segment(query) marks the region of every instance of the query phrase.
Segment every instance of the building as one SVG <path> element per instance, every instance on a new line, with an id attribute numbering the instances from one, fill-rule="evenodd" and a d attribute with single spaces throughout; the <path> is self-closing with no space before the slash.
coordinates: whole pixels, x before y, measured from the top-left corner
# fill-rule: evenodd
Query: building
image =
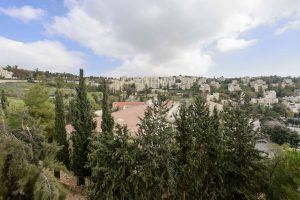
<path id="1" fill-rule="evenodd" d="M 294 84 L 292 80 L 293 79 L 284 79 L 282 83 L 281 84 L 281 85 L 284 89 L 286 86 L 290 86 L 290 87 L 294 86 Z"/>
<path id="2" fill-rule="evenodd" d="M 259 92 L 259 91 L 261 88 L 264 92 L 268 87 L 268 86 L 265 81 L 264 81 L 260 79 L 259 79 L 257 80 L 256 80 L 252 82 L 250 82 L 250 85 L 253 89 L 254 87 L 255 92 Z"/>
<path id="3" fill-rule="evenodd" d="M 11 72 L 2 68 L 1 66 L 0 69 L 0 77 L 7 79 L 12 79 L 13 77 L 13 72 Z"/>
<path id="4" fill-rule="evenodd" d="M 267 90 L 264 94 L 264 97 L 270 99 L 276 99 L 277 97 L 276 91 L 272 90 L 268 91 Z"/>
<path id="5" fill-rule="evenodd" d="M 273 90 L 269 90 L 271 91 L 266 91 L 263 98 L 253 98 L 251 99 L 251 103 L 256 104 L 258 104 L 266 106 L 272 106 L 270 105 L 275 104 L 279 102 L 279 100 L 278 100 L 276 92 Z"/>
<path id="6" fill-rule="evenodd" d="M 113 102 L 112 107 L 114 110 L 117 109 L 121 109 L 121 110 L 136 106 L 144 105 L 146 103 L 142 102 Z"/>
<path id="7" fill-rule="evenodd" d="M 232 93 L 232 92 L 241 91 L 241 89 L 237 81 L 238 80 L 233 80 L 231 84 L 230 82 L 228 85 L 228 91 Z"/>
<path id="8" fill-rule="evenodd" d="M 206 97 L 206 98 L 208 102 L 211 101 L 219 101 L 220 97 L 219 93 L 213 93 L 212 95 L 208 94 Z"/>
<path id="9" fill-rule="evenodd" d="M 202 91 L 202 93 L 210 93 L 211 90 L 209 85 L 208 84 L 204 84 L 200 86 L 200 91 Z"/>
<path id="10" fill-rule="evenodd" d="M 215 87 L 213 88 L 219 89 L 221 85 L 220 84 L 220 83 L 215 81 L 211 81 L 210 84 L 210 86 Z"/>
<path id="11" fill-rule="evenodd" d="M 249 77 L 244 77 L 242 78 L 241 79 L 241 80 L 244 86 L 245 84 L 245 86 L 249 85 L 251 78 Z"/>

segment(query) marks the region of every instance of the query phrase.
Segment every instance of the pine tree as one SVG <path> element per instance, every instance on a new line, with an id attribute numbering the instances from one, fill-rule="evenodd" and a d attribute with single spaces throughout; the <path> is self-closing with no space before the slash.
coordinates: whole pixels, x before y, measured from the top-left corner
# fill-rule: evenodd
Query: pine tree
<path id="1" fill-rule="evenodd" d="M 140 186 L 138 186 L 144 188 L 139 191 L 139 199 L 162 199 L 164 198 L 169 199 L 174 193 L 175 182 L 174 175 L 174 158 L 172 154 L 173 143 L 172 140 L 174 131 L 170 123 L 166 120 L 167 112 L 168 112 L 167 103 L 162 96 L 158 96 L 157 100 L 152 99 L 153 105 L 149 106 L 145 112 L 145 116 L 144 117 L 139 125 L 138 136 L 138 144 L 140 152 L 139 153 L 137 169 L 139 169 L 138 174 Z"/>
<path id="2" fill-rule="evenodd" d="M 1 105 L 4 112 L 8 111 L 7 110 L 7 108 L 9 105 L 7 98 L 5 94 L 5 92 L 3 89 L 1 92 Z"/>
<path id="3" fill-rule="evenodd" d="M 100 200 L 113 199 L 138 199 L 135 193 L 135 189 L 137 189 L 134 184 L 134 178 L 136 175 L 136 152 L 138 148 L 135 142 L 131 141 L 128 134 L 128 128 L 117 125 L 115 134 L 104 134 L 102 133 L 96 136 L 92 143 L 92 149 L 89 155 L 90 162 L 90 166 L 92 170 L 91 181 L 91 185 L 89 195 L 90 199 Z"/>
<path id="4" fill-rule="evenodd" d="M 66 125 L 65 121 L 64 108 L 63 100 L 61 92 L 62 91 L 56 90 L 55 95 L 55 117 L 54 138 L 57 143 L 62 146 L 62 149 L 58 152 L 57 159 L 62 162 L 63 162 L 65 166 L 66 166 L 68 170 L 70 166 L 69 147 L 69 144 L 67 140 L 66 129 L 65 127 Z"/>
<path id="5" fill-rule="evenodd" d="M 178 183 L 181 188 L 179 188 L 179 198 L 184 199 L 220 199 L 223 191 L 223 176 L 221 162 L 222 164 L 222 137 L 219 116 L 216 110 L 210 114 L 208 106 L 202 97 L 197 96 L 194 103 L 188 107 L 182 107 L 180 110 L 179 116 L 176 123 L 178 132 L 177 141 L 180 151 L 179 155 L 182 154 L 178 159 L 176 165 L 186 167 L 186 170 L 179 173 L 179 177 L 183 175 L 186 185 L 184 189 L 181 183 L 182 178 Z"/>
<path id="6" fill-rule="evenodd" d="M 72 125 L 74 128 L 71 139 L 73 143 L 73 150 L 71 158 L 71 162 L 72 168 L 74 172 L 78 177 L 77 185 L 84 185 L 86 180 L 83 178 L 90 175 L 90 169 L 86 167 L 88 160 L 88 155 L 89 151 L 88 151 L 90 139 L 91 139 L 92 133 L 96 127 L 96 125 L 93 119 L 92 114 L 90 102 L 88 101 L 86 87 L 82 69 L 80 69 L 79 85 L 76 89 L 76 96 L 74 100 L 74 106 L 72 109 L 73 113 L 72 114 Z"/>
<path id="7" fill-rule="evenodd" d="M 224 125 L 224 142 L 225 146 L 224 155 L 224 166 L 225 172 L 224 179 L 224 183 L 226 191 L 225 195 L 225 199 L 256 199 L 260 189 L 259 187 L 263 180 L 261 180 L 261 174 L 264 168 L 263 163 L 262 165 L 263 158 L 260 151 L 255 148 L 255 146 L 260 138 L 259 132 L 254 130 L 253 121 L 251 117 L 251 112 L 247 108 L 247 103 L 243 105 L 240 100 L 237 104 L 228 106 L 225 110 L 222 121 Z"/>
<path id="8" fill-rule="evenodd" d="M 102 133 L 108 134 L 112 134 L 114 126 L 114 120 L 111 114 L 109 106 L 109 93 L 108 89 L 107 80 L 103 79 L 102 94 L 103 92 L 102 109 L 102 121 L 101 125 Z"/>
<path id="9" fill-rule="evenodd" d="M 134 139 L 130 139 L 127 127 L 123 127 L 117 124 L 115 133 L 113 129 L 114 121 L 111 115 L 108 103 L 108 92 L 106 80 L 103 80 L 103 88 L 102 90 L 103 94 L 102 109 L 103 107 L 102 120 L 102 132 L 94 138 L 91 147 L 91 152 L 89 155 L 89 165 L 91 169 L 91 185 L 89 195 L 90 199 L 137 199 L 135 193 L 134 179 L 136 172 L 136 162 L 135 155 L 138 148 Z"/>
<path id="10" fill-rule="evenodd" d="M 194 145 L 194 140 L 192 126 L 191 111 L 190 107 L 183 104 L 180 108 L 175 122 L 177 131 L 175 137 L 177 146 L 176 150 L 176 163 L 175 168 L 177 172 L 176 175 L 176 195 L 177 199 L 182 199 L 182 200 L 194 198 L 192 193 L 194 185 L 194 175 L 193 177 L 195 166 L 193 165 L 195 156 Z"/>
<path id="11" fill-rule="evenodd" d="M 55 159 L 58 148 L 53 142 L 52 144 L 45 142 L 42 132 L 42 126 L 34 119 L 26 113 L 22 116 L 22 127 L 11 132 L 6 135 L 0 135 L 0 199 L 22 199 L 26 200 L 33 199 L 62 199 L 66 195 L 63 188 L 51 174 L 46 172 L 58 167 L 58 164 Z"/>

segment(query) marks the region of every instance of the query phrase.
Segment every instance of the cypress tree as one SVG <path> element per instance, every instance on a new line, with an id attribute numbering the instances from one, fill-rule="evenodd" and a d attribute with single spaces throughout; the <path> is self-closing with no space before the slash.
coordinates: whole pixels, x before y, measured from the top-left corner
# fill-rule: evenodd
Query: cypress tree
<path id="1" fill-rule="evenodd" d="M 103 133 L 112 134 L 112 133 L 114 126 L 114 120 L 111 114 L 109 106 L 109 93 L 108 89 L 107 80 L 105 79 L 103 79 L 102 94 L 103 92 L 102 109 L 102 119 L 101 128 Z"/>
<path id="2" fill-rule="evenodd" d="M 1 105 L 4 112 L 6 112 L 7 108 L 9 105 L 7 98 L 5 94 L 5 92 L 3 89 L 1 92 Z"/>
<path id="3" fill-rule="evenodd" d="M 88 101 L 85 80 L 83 74 L 83 70 L 80 68 L 79 85 L 76 89 L 76 96 L 74 100 L 74 106 L 72 109 L 72 125 L 74 129 L 73 133 L 71 138 L 73 143 L 73 150 L 71 158 L 71 162 L 72 168 L 74 172 L 78 177 L 77 185 L 85 185 L 85 181 L 84 177 L 89 176 L 90 174 L 90 169 L 86 167 L 88 161 L 89 145 L 92 133 L 96 127 L 96 124 L 93 119 L 92 114 L 90 102 Z"/>
<path id="4" fill-rule="evenodd" d="M 58 152 L 57 159 L 65 164 L 65 166 L 66 166 L 68 170 L 70 166 L 69 149 L 69 144 L 67 140 L 66 129 L 65 127 L 66 125 L 65 121 L 64 108 L 63 100 L 61 92 L 57 89 L 55 93 L 55 123 L 54 134 L 55 132 L 54 138 L 58 144 L 62 146 L 62 149 Z"/>

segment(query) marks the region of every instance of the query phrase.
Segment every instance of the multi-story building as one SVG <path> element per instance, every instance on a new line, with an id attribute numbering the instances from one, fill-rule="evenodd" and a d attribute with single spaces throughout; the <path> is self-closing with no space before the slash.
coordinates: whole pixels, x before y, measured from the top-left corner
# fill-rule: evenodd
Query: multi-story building
<path id="1" fill-rule="evenodd" d="M 253 89 L 254 87 L 255 92 L 259 92 L 259 91 L 261 88 L 264 92 L 268 87 L 268 86 L 265 81 L 264 81 L 260 79 L 259 79 L 257 80 L 256 80 L 252 82 L 250 82 L 250 85 Z"/>
<path id="2" fill-rule="evenodd" d="M 230 82 L 228 85 L 228 91 L 231 92 L 241 91 L 241 89 L 239 85 L 237 80 L 233 80 L 231 84 Z"/>
<path id="3" fill-rule="evenodd" d="M 241 78 L 241 80 L 244 86 L 245 85 L 249 85 L 251 78 L 249 77 L 245 77 Z"/>
<path id="4" fill-rule="evenodd" d="M 7 79 L 12 79 L 13 75 L 13 73 L 9 71 L 4 69 L 1 67 L 0 68 L 0 77 Z"/>
<path id="5" fill-rule="evenodd" d="M 202 91 L 204 93 L 210 93 L 211 89 L 210 91 L 210 86 L 208 84 L 204 84 L 200 86 L 200 91 Z"/>
<path id="6" fill-rule="evenodd" d="M 211 81 L 210 84 L 211 86 L 217 89 L 220 88 L 220 83 L 215 81 Z"/>
<path id="7" fill-rule="evenodd" d="M 281 85 L 284 89 L 286 86 L 294 86 L 294 84 L 292 80 L 293 79 L 284 79 L 282 83 L 281 84 Z"/>
<path id="8" fill-rule="evenodd" d="M 270 99 L 276 99 L 277 97 L 276 91 L 272 90 L 268 91 L 267 90 L 264 94 L 264 97 Z"/>
<path id="9" fill-rule="evenodd" d="M 276 92 L 273 90 L 269 90 L 271 91 L 266 91 L 263 98 L 253 98 L 252 97 L 251 102 L 255 104 L 259 104 L 267 106 L 271 106 L 271 105 L 279 102 L 278 98 L 277 97 Z"/>
<path id="10" fill-rule="evenodd" d="M 220 97 L 219 93 L 213 93 L 212 95 L 208 94 L 206 97 L 206 98 L 208 102 L 211 101 L 219 101 Z"/>

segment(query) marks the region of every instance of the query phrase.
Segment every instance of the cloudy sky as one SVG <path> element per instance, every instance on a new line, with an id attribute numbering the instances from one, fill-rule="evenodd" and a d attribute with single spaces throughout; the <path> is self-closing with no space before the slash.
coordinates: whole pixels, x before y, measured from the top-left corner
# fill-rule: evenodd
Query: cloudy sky
<path id="1" fill-rule="evenodd" d="M 0 0 L 0 65 L 18 65 L 24 68 L 77 73 L 80 67 L 84 68 L 88 75 L 128 76 L 163 75 L 196 75 L 209 77 L 222 75 L 228 77 L 248 75 L 252 76 L 265 75 L 287 75 L 300 76 L 300 0 L 169 0 L 26 0 Z"/>

